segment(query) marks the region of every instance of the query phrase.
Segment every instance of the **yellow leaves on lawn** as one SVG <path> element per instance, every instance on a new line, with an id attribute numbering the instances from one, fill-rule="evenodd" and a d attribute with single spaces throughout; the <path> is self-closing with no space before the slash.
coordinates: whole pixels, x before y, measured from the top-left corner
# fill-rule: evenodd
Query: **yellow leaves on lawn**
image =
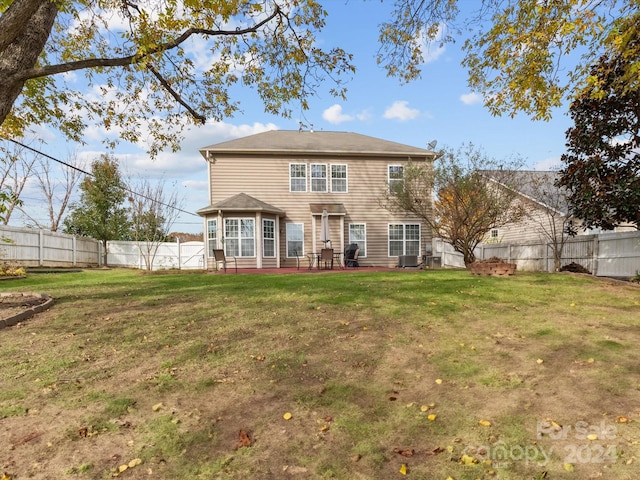
<path id="1" fill-rule="evenodd" d="M 399 470 L 399 471 L 402 475 L 406 475 L 408 472 L 408 468 L 406 464 L 402 464 Z"/>
<path id="2" fill-rule="evenodd" d="M 435 383 L 439 385 L 443 383 L 443 380 L 439 378 L 435 380 Z"/>
<path id="3" fill-rule="evenodd" d="M 137 466 L 142 464 L 142 459 L 138 458 L 135 458 L 128 462 L 128 464 L 124 464 L 120 465 L 117 469 L 117 472 L 112 476 L 116 477 L 128 470 L 137 467 Z"/>
<path id="4" fill-rule="evenodd" d="M 283 419 L 288 420 L 290 420 L 292 418 L 292 414 L 289 412 L 287 412 L 283 414 Z"/>
<path id="5" fill-rule="evenodd" d="M 491 426 L 491 422 L 483 419 L 478 422 L 478 424 L 482 426 L 487 427 Z"/>
<path id="6" fill-rule="evenodd" d="M 574 465 L 570 463 L 564 463 L 563 466 L 564 470 L 568 472 L 573 472 L 574 470 Z"/>

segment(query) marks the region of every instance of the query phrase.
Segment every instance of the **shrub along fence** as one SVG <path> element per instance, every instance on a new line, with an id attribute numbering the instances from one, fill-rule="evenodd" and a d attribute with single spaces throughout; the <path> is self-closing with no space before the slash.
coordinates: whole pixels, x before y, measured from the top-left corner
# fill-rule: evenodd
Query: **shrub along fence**
<path id="1" fill-rule="evenodd" d="M 52 267 L 67 268 L 72 267 L 85 268 L 102 266 L 102 243 L 94 239 L 80 237 L 44 230 L 16 227 L 0 226 L 0 261 L 28 267 Z M 145 255 L 151 258 L 152 270 L 171 268 L 184 269 L 204 269 L 204 242 L 166 242 L 158 243 L 156 252 L 146 253 L 150 251 L 143 242 L 140 246 L 135 242 L 107 242 L 107 261 L 109 265 L 134 268 L 146 268 Z"/>

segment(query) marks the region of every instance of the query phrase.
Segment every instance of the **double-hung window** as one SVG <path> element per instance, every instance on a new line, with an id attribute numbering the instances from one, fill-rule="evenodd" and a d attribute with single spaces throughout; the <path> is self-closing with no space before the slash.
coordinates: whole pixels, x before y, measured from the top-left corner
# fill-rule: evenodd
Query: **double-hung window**
<path id="1" fill-rule="evenodd" d="M 209 257 L 214 257 L 213 250 L 217 248 L 217 219 L 211 219 L 207 221 L 207 235 L 208 249 L 207 249 Z"/>
<path id="2" fill-rule="evenodd" d="M 388 179 L 389 193 L 394 194 L 402 186 L 404 174 L 404 167 L 401 165 L 388 165 Z"/>
<path id="3" fill-rule="evenodd" d="M 359 257 L 366 257 L 366 224 L 362 223 L 350 223 L 349 226 L 349 244 L 354 243 L 358 245 L 359 249 Z"/>
<path id="4" fill-rule="evenodd" d="M 301 256 L 304 252 L 304 229 L 302 223 L 286 223 L 286 256 L 290 258 L 296 258 L 296 253 Z"/>
<path id="5" fill-rule="evenodd" d="M 290 163 L 290 192 L 307 192 L 307 167 L 305 163 Z"/>
<path id="6" fill-rule="evenodd" d="M 389 256 L 414 255 L 418 256 L 420 253 L 420 224 L 389 224 L 388 238 Z"/>
<path id="7" fill-rule="evenodd" d="M 327 164 L 310 164 L 311 182 L 311 192 L 327 192 Z"/>
<path id="8" fill-rule="evenodd" d="M 333 164 L 330 166 L 331 174 L 331 192 L 336 193 L 347 193 L 348 189 L 347 176 L 347 164 Z"/>
<path id="9" fill-rule="evenodd" d="M 255 257 L 255 220 L 252 218 L 241 218 L 237 219 L 231 218 L 226 218 L 224 222 L 225 224 L 225 253 L 227 256 L 244 257 Z"/>
<path id="10" fill-rule="evenodd" d="M 267 258 L 271 258 L 275 257 L 275 221 L 271 219 L 263 219 L 263 257 Z"/>

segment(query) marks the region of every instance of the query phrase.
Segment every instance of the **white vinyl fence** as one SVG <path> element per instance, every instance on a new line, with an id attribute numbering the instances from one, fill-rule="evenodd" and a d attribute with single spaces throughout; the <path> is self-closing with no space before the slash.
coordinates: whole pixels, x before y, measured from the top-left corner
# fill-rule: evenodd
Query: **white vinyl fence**
<path id="1" fill-rule="evenodd" d="M 108 249 L 107 262 L 109 266 L 120 266 L 133 268 L 146 269 L 147 262 L 152 263 L 152 270 L 169 269 L 204 269 L 204 242 L 164 242 L 159 244 L 155 254 L 143 243 L 138 246 L 137 242 L 121 241 L 108 241 Z"/>
<path id="2" fill-rule="evenodd" d="M 0 261 L 30 267 L 97 267 L 102 265 L 103 258 L 101 242 L 93 239 L 68 235 L 50 231 L 18 227 L 0 226 Z M 164 242 L 159 244 L 155 255 L 151 254 L 153 258 L 152 266 L 153 270 L 173 268 L 180 269 L 203 269 L 205 264 L 204 253 L 204 242 Z M 145 256 L 149 256 L 145 245 L 138 246 L 137 242 L 109 241 L 107 245 L 107 265 L 134 268 L 146 268 Z"/>
<path id="3" fill-rule="evenodd" d="M 562 262 L 563 266 L 574 262 L 582 266 L 597 276 L 618 277 L 628 277 L 636 275 L 640 270 L 640 232 L 621 232 L 593 235 L 583 235 L 568 239 L 563 249 Z M 552 246 L 547 243 L 539 242 L 535 243 L 510 244 L 496 243 L 479 245 L 475 252 L 478 259 L 485 259 L 493 257 L 499 257 L 511 263 L 516 263 L 519 270 L 528 271 L 553 271 L 554 267 Z M 434 239 L 434 255 L 442 256 L 442 267 L 464 267 L 462 255 L 454 251 L 452 246 L 439 239 Z"/>
<path id="4" fill-rule="evenodd" d="M 79 237 L 43 230 L 5 226 L 0 226 L 0 261 L 14 263 L 28 267 L 85 267 L 98 266 L 100 259 L 100 245 L 98 241 L 89 238 Z"/>

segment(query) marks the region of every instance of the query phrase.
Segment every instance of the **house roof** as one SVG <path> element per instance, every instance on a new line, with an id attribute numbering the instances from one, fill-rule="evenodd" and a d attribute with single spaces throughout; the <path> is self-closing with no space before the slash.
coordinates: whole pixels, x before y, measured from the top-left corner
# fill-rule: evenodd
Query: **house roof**
<path id="1" fill-rule="evenodd" d="M 285 216 L 286 212 L 281 209 L 243 193 L 239 193 L 216 203 L 200 209 L 195 212 L 199 215 L 202 216 L 220 211 L 225 212 L 260 212 L 272 214 L 280 216 Z"/>
<path id="2" fill-rule="evenodd" d="M 413 157 L 417 160 L 435 158 L 435 153 L 429 150 L 410 146 L 355 133 L 343 132 L 313 131 L 273 130 L 203 147 L 199 150 L 206 159 L 209 151 L 215 158 L 215 154 L 268 154 L 318 156 L 330 155 L 402 157 Z"/>
<path id="3" fill-rule="evenodd" d="M 346 215 L 346 210 L 343 203 L 312 203 L 309 204 L 311 213 L 313 215 L 322 215 L 325 209 L 329 215 L 338 215 L 336 216 Z"/>
<path id="4" fill-rule="evenodd" d="M 509 183 L 513 183 L 518 193 L 530 199 L 547 208 L 558 211 L 563 214 L 567 214 L 568 210 L 567 197 L 566 189 L 558 187 L 554 184 L 560 175 L 558 172 L 547 171 L 512 170 L 506 171 L 484 170 L 483 174 L 500 183 L 506 172 L 509 179 Z"/>

